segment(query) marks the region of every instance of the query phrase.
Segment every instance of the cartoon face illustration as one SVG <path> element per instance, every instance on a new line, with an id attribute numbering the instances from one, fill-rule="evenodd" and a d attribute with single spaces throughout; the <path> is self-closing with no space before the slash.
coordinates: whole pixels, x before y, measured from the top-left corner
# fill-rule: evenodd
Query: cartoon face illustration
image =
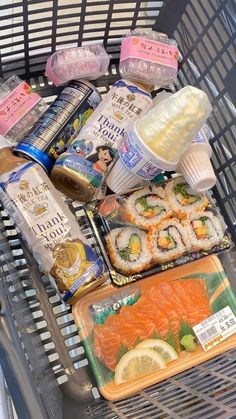
<path id="1" fill-rule="evenodd" d="M 93 162 L 96 169 L 97 170 L 101 172 L 104 172 L 112 161 L 114 157 L 114 153 L 113 149 L 110 146 L 106 145 L 102 145 L 104 146 L 100 146 L 96 147 L 96 153 L 91 155 L 86 159 L 92 162 Z"/>
<path id="2" fill-rule="evenodd" d="M 19 185 L 19 189 L 25 191 L 29 190 L 29 182 L 25 180 L 22 180 Z"/>
<path id="3" fill-rule="evenodd" d="M 82 157 L 84 157 L 84 158 L 92 152 L 93 148 L 93 144 L 90 140 L 90 142 L 87 142 L 83 139 L 79 141 L 75 141 L 73 145 L 71 146 L 74 152 L 75 152 Z"/>
<path id="4" fill-rule="evenodd" d="M 52 276 L 56 278 L 58 282 L 58 285 L 61 290 L 65 290 L 69 287 L 87 270 L 91 263 L 86 260 L 86 252 L 83 243 L 79 240 L 77 241 L 68 241 L 57 245 L 53 250 L 53 258 L 55 259 L 54 264 L 50 272 Z"/>
<path id="5" fill-rule="evenodd" d="M 98 153 L 98 156 L 99 160 L 100 160 L 106 164 L 110 162 L 111 162 L 113 157 L 111 156 L 110 151 L 109 149 L 100 149 Z"/>
<path id="6" fill-rule="evenodd" d="M 77 260 L 79 264 L 80 261 L 78 260 L 79 258 L 79 254 L 77 246 L 77 245 L 78 244 L 74 243 L 67 242 L 57 246 L 56 247 L 53 252 L 53 255 L 56 259 L 56 264 L 62 268 L 66 268 L 67 269 L 72 267 Z"/>

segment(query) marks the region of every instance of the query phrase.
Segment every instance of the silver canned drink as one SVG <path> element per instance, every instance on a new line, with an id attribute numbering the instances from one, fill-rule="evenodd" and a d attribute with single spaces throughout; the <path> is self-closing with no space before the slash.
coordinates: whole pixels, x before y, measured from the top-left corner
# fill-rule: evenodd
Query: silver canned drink
<path id="1" fill-rule="evenodd" d="M 19 142 L 15 149 L 16 153 L 27 157 L 38 162 L 47 172 L 50 172 L 56 160 L 67 148 L 74 139 L 89 117 L 101 101 L 101 95 L 93 85 L 86 81 L 75 81 L 71 82 L 66 86 L 55 100 L 26 136 L 26 137 Z"/>

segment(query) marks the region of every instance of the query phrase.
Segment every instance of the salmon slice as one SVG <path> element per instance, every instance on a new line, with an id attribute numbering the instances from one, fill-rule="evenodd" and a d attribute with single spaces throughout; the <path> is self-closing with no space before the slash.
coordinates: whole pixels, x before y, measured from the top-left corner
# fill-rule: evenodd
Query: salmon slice
<path id="1" fill-rule="evenodd" d="M 191 299 L 194 305 L 200 309 L 201 309 L 206 312 L 207 316 L 211 314 L 211 310 L 208 295 L 208 293 L 205 281 L 203 279 L 199 279 L 194 281 L 193 279 L 189 279 L 188 281 L 187 279 L 185 284 L 185 280 L 180 281 L 180 283 L 184 285 L 186 290 L 191 297 Z"/>
<path id="2" fill-rule="evenodd" d="M 143 319 L 146 319 L 155 325 L 155 330 L 153 334 L 154 335 L 155 333 L 159 335 L 164 339 L 165 339 L 168 333 L 169 325 L 169 320 L 167 316 L 161 311 L 159 310 L 157 305 L 153 303 L 153 301 L 145 295 L 143 295 L 141 299 L 135 304 L 136 312 L 137 310 L 138 315 L 141 315 Z"/>
<path id="3" fill-rule="evenodd" d="M 133 322 L 128 322 L 122 314 L 123 309 L 124 309 L 128 306 L 125 306 L 121 309 L 119 314 L 111 315 L 108 316 L 104 324 L 107 329 L 108 327 L 110 331 L 120 336 L 121 342 L 129 348 L 129 349 L 132 348 L 136 341 L 138 336 L 138 332 L 134 326 Z"/>
<path id="4" fill-rule="evenodd" d="M 95 354 L 110 370 L 114 370 L 117 363 L 117 356 L 121 345 L 121 341 L 120 336 L 112 332 L 107 328 L 102 325 L 97 325 L 94 329 L 94 341 L 93 345 Z"/>
<path id="5" fill-rule="evenodd" d="M 182 320 L 179 315 L 175 309 L 175 305 L 166 298 L 163 295 L 161 291 L 160 287 L 151 287 L 148 291 L 148 295 L 150 299 L 154 302 L 161 311 L 161 312 L 166 313 L 165 314 L 169 321 L 170 326 L 174 335 L 175 340 L 178 347 L 180 348 L 178 334 L 180 327 L 181 322 Z"/>
<path id="6" fill-rule="evenodd" d="M 144 340 L 150 338 L 153 334 L 155 330 L 155 324 L 151 321 L 147 321 L 147 317 L 144 317 L 143 314 L 136 309 L 135 306 L 125 306 L 121 311 L 120 318 L 121 322 L 127 322 L 133 325 L 134 329 L 137 331 L 137 338 Z"/>
<path id="7" fill-rule="evenodd" d="M 205 281 L 200 279 L 198 280 L 191 279 L 187 280 L 180 280 L 172 283 L 173 291 L 176 296 L 185 304 L 185 308 L 187 313 L 187 320 L 190 325 L 193 326 L 202 321 L 211 315 L 211 310 L 209 302 L 206 288 Z"/>
<path id="8" fill-rule="evenodd" d="M 165 283 L 161 283 L 159 288 L 162 294 L 174 308 L 178 315 L 180 319 L 187 319 L 187 313 L 184 305 L 180 298 L 176 295 L 171 284 L 170 284 L 166 282 Z"/>

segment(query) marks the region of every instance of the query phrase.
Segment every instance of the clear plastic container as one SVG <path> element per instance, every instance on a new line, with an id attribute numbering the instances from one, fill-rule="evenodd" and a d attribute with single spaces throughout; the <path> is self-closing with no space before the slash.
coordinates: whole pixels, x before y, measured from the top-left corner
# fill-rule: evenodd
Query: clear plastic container
<path id="1" fill-rule="evenodd" d="M 15 146 L 25 135 L 40 118 L 47 108 L 47 104 L 38 93 L 34 92 L 31 87 L 17 76 L 15 74 L 5 81 L 0 81 L 0 135 L 4 135 L 12 146 Z"/>
<path id="2" fill-rule="evenodd" d="M 155 85 L 160 87 L 164 87 L 169 85 L 175 81 L 177 75 L 178 65 L 178 56 L 179 54 L 176 41 L 170 38 L 165 34 L 147 29 L 137 28 L 133 30 L 123 39 L 121 47 L 120 62 L 119 70 L 122 77 L 132 80 L 136 80 L 149 85 Z"/>
<path id="3" fill-rule="evenodd" d="M 88 45 L 88 46 L 68 48 L 57 51 L 48 58 L 46 66 L 46 74 L 49 80 L 51 80 L 56 86 L 63 84 L 72 79 L 81 79 L 94 80 L 105 74 L 109 65 L 110 57 L 106 52 L 102 44 L 98 44 Z"/>

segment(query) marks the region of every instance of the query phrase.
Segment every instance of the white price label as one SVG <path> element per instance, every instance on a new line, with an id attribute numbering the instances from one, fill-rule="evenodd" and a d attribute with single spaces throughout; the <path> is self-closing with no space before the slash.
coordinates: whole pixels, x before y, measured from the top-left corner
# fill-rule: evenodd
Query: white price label
<path id="1" fill-rule="evenodd" d="M 209 350 L 211 348 L 235 333 L 236 333 L 236 317 L 229 306 L 228 306 L 216 313 L 197 325 L 193 327 L 193 329 L 200 343 L 205 351 Z"/>

